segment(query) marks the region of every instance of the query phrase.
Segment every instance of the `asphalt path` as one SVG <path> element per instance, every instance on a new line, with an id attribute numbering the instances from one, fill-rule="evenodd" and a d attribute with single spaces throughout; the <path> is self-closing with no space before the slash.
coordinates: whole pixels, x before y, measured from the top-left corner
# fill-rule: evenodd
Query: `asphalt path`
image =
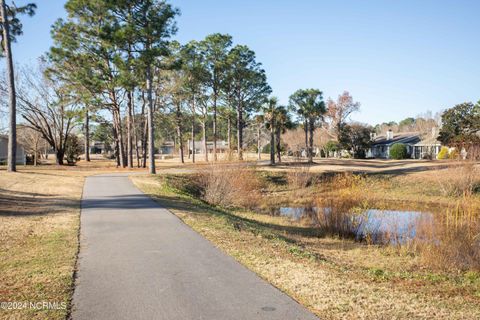
<path id="1" fill-rule="evenodd" d="M 163 319 L 167 320 L 186 319 L 243 319 L 247 320 L 264 319 L 317 319 L 314 315 L 288 296 L 260 278 L 214 246 L 207 240 L 191 229 L 170 212 L 137 189 L 125 174 L 109 174 L 87 178 L 84 188 L 81 215 L 80 249 L 73 301 L 72 318 L 89 320 L 100 319 Z"/>

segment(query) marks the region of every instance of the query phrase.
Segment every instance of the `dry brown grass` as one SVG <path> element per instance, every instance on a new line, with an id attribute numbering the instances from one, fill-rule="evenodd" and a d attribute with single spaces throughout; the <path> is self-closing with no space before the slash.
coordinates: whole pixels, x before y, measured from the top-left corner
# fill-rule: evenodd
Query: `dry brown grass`
<path id="1" fill-rule="evenodd" d="M 424 223 L 419 226 L 419 238 L 415 242 L 416 248 L 419 252 L 427 265 L 440 270 L 471 270 L 480 271 L 480 206 L 473 200 L 471 196 L 465 196 L 457 200 L 454 208 L 446 208 L 440 213 L 436 215 L 433 223 Z"/>
<path id="2" fill-rule="evenodd" d="M 452 189 L 458 192 L 452 193 L 439 205 L 428 207 L 424 209 L 433 214 L 433 219 L 419 219 L 414 227 L 417 231 L 417 237 L 411 241 L 406 242 L 398 241 L 395 234 L 366 235 L 366 240 L 376 238 L 385 243 L 394 243 L 403 250 L 422 257 L 424 265 L 437 270 L 454 271 L 480 270 L 480 201 L 474 193 L 479 176 L 472 165 L 462 165 L 442 170 L 439 175 L 451 182 Z M 319 214 L 318 218 L 313 222 L 328 233 L 345 237 L 353 237 L 357 232 L 356 215 L 371 209 L 382 209 L 387 203 L 378 200 L 379 195 L 372 192 L 372 185 L 379 184 L 376 189 L 389 193 L 400 188 L 409 189 L 409 184 L 404 180 L 398 185 L 396 180 L 381 180 L 374 178 L 346 173 L 337 175 L 324 181 L 324 187 L 335 197 L 325 197 L 319 196 L 317 203 L 319 207 L 328 207 L 330 211 L 329 215 Z M 417 201 L 421 202 L 425 195 L 415 189 Z M 418 184 L 417 180 L 409 180 L 410 184 Z M 395 197 L 402 197 L 394 191 Z M 389 209 L 398 209 L 393 206 Z"/>
<path id="3" fill-rule="evenodd" d="M 76 172 L 47 170 L 39 171 L 22 171 L 18 173 L 0 172 L 0 301 L 19 302 L 62 302 L 68 304 L 71 295 L 73 270 L 78 246 L 77 237 L 79 222 L 79 202 L 83 186 L 84 174 Z M 34 310 L 29 308 L 20 310 L 1 310 L 0 319 L 64 319 L 67 310 Z"/>
<path id="4" fill-rule="evenodd" d="M 446 170 L 443 170 L 441 174 L 436 177 L 439 185 L 442 191 L 445 196 L 470 196 L 477 191 L 480 191 L 480 167 L 473 162 L 461 162 L 456 165 Z"/>
<path id="5" fill-rule="evenodd" d="M 294 188 L 303 189 L 315 183 L 316 181 L 316 177 L 311 171 L 309 166 L 301 166 L 299 167 L 295 167 L 291 170 L 287 171 L 286 175 L 289 186 Z"/>

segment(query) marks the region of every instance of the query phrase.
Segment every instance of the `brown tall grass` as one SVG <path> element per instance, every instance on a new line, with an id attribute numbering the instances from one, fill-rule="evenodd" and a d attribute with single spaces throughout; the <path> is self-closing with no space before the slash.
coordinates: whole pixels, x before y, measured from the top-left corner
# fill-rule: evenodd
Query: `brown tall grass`
<path id="1" fill-rule="evenodd" d="M 289 185 L 290 186 L 294 188 L 301 189 L 305 188 L 315 183 L 316 183 L 316 178 L 314 174 L 310 171 L 310 167 L 306 167 L 303 166 L 295 168 L 292 170 L 287 172 L 286 174 L 286 178 Z"/>
<path id="2" fill-rule="evenodd" d="M 334 189 L 334 197 L 318 197 L 316 200 L 316 205 L 319 209 L 317 221 L 318 227 L 325 231 L 326 233 L 343 237 L 356 237 L 358 230 L 360 221 L 359 217 L 368 206 L 368 200 L 367 195 L 364 191 L 365 178 L 361 176 L 348 173 L 343 173 L 324 179 L 321 183 L 329 189 Z"/>
<path id="3" fill-rule="evenodd" d="M 415 247 L 426 263 L 436 268 L 441 269 L 476 270 L 480 270 L 480 208 L 473 200 L 470 196 L 464 196 L 457 200 L 454 208 L 447 208 L 442 212 L 436 214 L 433 223 L 427 223 L 418 226 L 418 236 L 415 242 Z"/>
<path id="4" fill-rule="evenodd" d="M 201 191 L 201 195 L 202 199 L 211 204 L 226 207 L 238 207 L 253 208 L 257 206 L 259 202 L 261 189 L 261 183 L 255 172 L 255 168 L 250 166 L 242 165 L 209 165 L 206 169 L 200 172 L 197 178 L 197 181 Z"/>
<path id="5" fill-rule="evenodd" d="M 443 194 L 446 196 L 469 196 L 480 190 L 480 169 L 479 165 L 471 161 L 462 162 L 455 166 L 441 171 L 441 172 L 437 177 L 437 181 Z"/>
<path id="6" fill-rule="evenodd" d="M 449 195 L 460 194 L 452 199 L 454 203 L 450 206 L 432 212 L 432 219 L 418 219 L 413 227 L 416 231 L 416 237 L 410 241 L 403 241 L 395 238 L 396 234 L 370 234 L 365 236 L 367 241 L 374 237 L 382 243 L 392 243 L 422 257 L 425 263 L 433 268 L 449 270 L 480 270 L 480 205 L 474 199 L 478 181 L 478 169 L 473 165 L 468 164 L 442 171 L 443 178 L 448 181 Z M 324 199 L 320 197 L 317 202 L 319 207 L 328 207 L 330 211 L 326 216 L 320 211 L 319 226 L 329 233 L 341 236 L 351 236 L 356 235 L 358 228 L 359 215 L 369 209 L 375 208 L 375 201 L 368 198 L 368 186 L 371 181 L 365 177 L 349 174 L 334 175 L 329 181 L 328 186 L 336 197 Z"/>
<path id="7" fill-rule="evenodd" d="M 425 264 L 435 269 L 458 270 L 480 270 L 480 203 L 477 196 L 478 168 L 470 164 L 439 171 L 444 189 L 452 203 L 444 206 L 432 206 L 431 215 L 426 215 L 413 222 L 413 229 L 416 235 L 414 239 L 405 239 L 396 234 L 397 226 L 387 227 L 392 231 L 363 230 L 361 239 L 368 243 L 387 244 L 394 244 L 403 252 L 420 256 Z M 285 175 L 294 195 L 300 197 L 308 190 L 316 190 L 315 200 L 305 208 L 305 215 L 310 223 L 328 234 L 345 238 L 359 238 L 360 223 L 365 223 L 366 214 L 369 209 L 383 209 L 384 199 L 378 199 L 378 194 L 370 196 L 369 189 L 381 187 L 388 190 L 394 182 L 396 189 L 408 188 L 410 184 L 403 185 L 403 180 L 392 181 L 388 179 L 379 180 L 372 177 L 347 173 L 326 176 L 317 181 L 308 169 L 298 169 Z M 243 165 L 210 165 L 198 175 L 195 181 L 196 189 L 201 190 L 198 194 L 202 199 L 211 204 L 226 207 L 259 208 L 263 186 L 254 168 Z M 420 193 L 415 201 L 422 202 L 424 196 Z M 427 185 L 435 186 L 435 181 L 431 180 Z M 407 210 L 410 208 L 402 206 L 397 210 Z"/>

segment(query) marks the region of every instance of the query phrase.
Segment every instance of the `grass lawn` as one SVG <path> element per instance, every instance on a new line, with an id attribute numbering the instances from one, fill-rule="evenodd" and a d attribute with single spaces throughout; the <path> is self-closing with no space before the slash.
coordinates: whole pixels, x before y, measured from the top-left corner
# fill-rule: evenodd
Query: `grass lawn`
<path id="1" fill-rule="evenodd" d="M 72 279 L 78 244 L 80 200 L 86 172 L 59 170 L 22 170 L 17 173 L 0 172 L 0 301 L 15 302 L 58 302 L 68 306 L 72 290 Z M 53 310 L 25 308 L 20 310 L 0 310 L 0 319 L 64 319 L 68 309 Z"/>
<path id="2" fill-rule="evenodd" d="M 36 168 L 30 167 L 19 167 L 17 173 L 9 173 L 0 169 L 0 302 L 44 302 L 59 303 L 59 310 L 24 308 L 17 310 L 8 310 L 0 309 L 0 319 L 64 319 L 68 312 L 73 286 L 72 282 L 78 247 L 80 203 L 85 177 L 89 175 L 117 170 L 111 161 L 98 161 L 89 163 L 82 162 L 76 167 L 58 167 L 54 165 L 47 165 Z"/>
<path id="3" fill-rule="evenodd" d="M 138 187 L 159 201 L 195 230 L 210 240 L 213 244 L 304 305 L 323 319 L 359 318 L 432 319 L 471 319 L 480 318 L 480 274 L 476 272 L 450 273 L 432 270 L 424 266 L 419 257 L 408 254 L 397 248 L 362 244 L 349 240 L 323 236 L 315 228 L 280 217 L 259 214 L 243 210 L 226 210 L 214 208 L 193 197 L 172 188 L 165 178 L 148 176 L 132 176 L 131 178 Z M 396 188 L 392 195 L 398 198 L 400 193 Z"/>
<path id="4" fill-rule="evenodd" d="M 480 318 L 480 276 L 476 272 L 453 274 L 435 272 L 425 267 L 418 258 L 391 248 L 371 246 L 321 235 L 315 228 L 279 217 L 258 214 L 244 210 L 219 210 L 166 185 L 163 177 L 167 174 L 188 174 L 210 167 L 206 165 L 178 165 L 178 159 L 157 162 L 159 176 L 132 176 L 132 180 L 144 191 L 157 199 L 189 225 L 219 247 L 265 279 L 293 297 L 323 318 Z M 38 167 L 19 167 L 19 173 L 8 173 L 0 168 L 0 302 L 48 302 L 66 305 L 67 309 L 24 308 L 17 310 L 0 310 L 0 319 L 64 319 L 67 314 L 73 289 L 73 277 L 78 247 L 80 201 L 85 177 L 94 174 L 128 170 L 117 169 L 112 161 L 97 160 L 90 163 L 82 162 L 76 167 L 61 167 L 46 165 Z M 418 201 L 420 193 L 427 206 L 432 202 L 450 203 L 453 198 L 444 197 L 435 172 L 420 173 L 406 175 L 381 176 L 368 181 L 372 198 L 389 200 L 384 204 Z M 301 203 L 315 197 L 315 189 L 291 191 L 281 185 L 275 185 L 265 196 L 265 203 L 276 202 L 280 199 Z M 345 161 L 333 164 L 340 171 L 351 169 L 351 165 L 370 165 Z M 389 163 L 378 162 L 371 166 L 385 169 Z M 280 171 L 292 171 L 290 165 Z M 270 175 L 282 174 L 275 169 Z M 320 166 L 331 164 L 323 161 Z M 312 168 L 313 173 L 321 168 Z"/>

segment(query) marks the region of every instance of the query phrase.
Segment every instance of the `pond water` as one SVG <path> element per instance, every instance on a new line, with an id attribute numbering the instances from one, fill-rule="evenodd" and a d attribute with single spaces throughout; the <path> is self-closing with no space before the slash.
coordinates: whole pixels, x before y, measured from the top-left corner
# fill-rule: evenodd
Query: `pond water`
<path id="1" fill-rule="evenodd" d="M 297 221 L 303 220 L 307 220 L 314 225 L 340 225 L 347 228 L 350 233 L 355 235 L 356 239 L 365 239 L 368 237 L 373 243 L 403 243 L 416 237 L 419 226 L 433 223 L 433 216 L 431 213 L 415 211 L 381 210 L 375 209 L 371 209 L 358 213 L 344 214 L 333 217 L 331 208 L 306 207 L 282 207 L 272 210 L 272 214 L 287 217 Z M 333 218 L 338 220 L 334 223 L 331 222 Z M 338 219 L 343 219 L 339 224 Z"/>

